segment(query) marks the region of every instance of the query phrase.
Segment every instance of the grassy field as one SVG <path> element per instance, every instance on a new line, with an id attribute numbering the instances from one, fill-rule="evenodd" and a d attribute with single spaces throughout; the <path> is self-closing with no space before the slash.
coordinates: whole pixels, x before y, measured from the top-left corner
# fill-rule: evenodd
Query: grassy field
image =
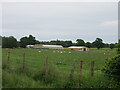
<path id="1" fill-rule="evenodd" d="M 81 86 L 79 87 L 84 88 L 102 88 L 113 87 L 117 87 L 116 84 L 104 75 L 101 70 L 105 64 L 105 62 L 106 58 L 115 56 L 116 54 L 116 49 L 110 50 L 112 49 L 106 48 L 104 48 L 99 50 L 95 49 L 91 49 L 90 51 L 80 51 L 62 50 L 58 50 L 38 49 L 23 49 L 20 48 L 16 49 L 3 49 L 2 55 L 3 69 L 3 87 L 6 88 L 6 87 L 11 88 L 56 88 L 78 88 L 78 79 L 80 68 L 80 63 L 81 59 L 83 62 L 82 77 Z M 72 71 L 73 77 L 72 81 L 70 78 L 69 78 L 71 70 L 73 67 L 73 61 L 76 61 L 76 67 L 74 73 Z M 94 75 L 92 78 L 90 71 L 91 60 L 95 62 L 94 69 Z M 48 67 L 48 75 L 46 76 L 44 75 L 45 69 L 45 61 L 47 56 L 49 64 L 47 65 Z M 10 57 L 8 62 L 8 53 L 10 50 Z M 25 62 L 23 62 L 24 59 L 23 55 L 25 52 Z M 25 68 L 23 70 L 23 64 L 25 64 Z"/>

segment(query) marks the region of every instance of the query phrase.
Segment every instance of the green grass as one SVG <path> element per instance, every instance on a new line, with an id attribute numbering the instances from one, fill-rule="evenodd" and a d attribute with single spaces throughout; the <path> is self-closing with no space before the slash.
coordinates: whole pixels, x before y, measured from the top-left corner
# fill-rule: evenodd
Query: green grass
<path id="1" fill-rule="evenodd" d="M 101 70 L 105 64 L 105 62 L 106 58 L 115 56 L 116 54 L 116 49 L 110 50 L 112 49 L 107 48 L 99 49 L 101 50 L 93 49 L 92 49 L 89 51 L 84 52 L 80 51 L 63 50 L 57 50 L 39 49 L 23 49 L 19 48 L 17 49 L 10 49 L 10 60 L 9 67 L 5 69 L 3 69 L 3 87 L 12 87 L 10 88 L 17 87 L 22 88 L 26 87 L 31 88 L 64 88 L 69 86 L 68 84 L 67 84 L 69 80 L 69 76 L 71 69 L 73 66 L 73 61 L 76 60 L 77 64 L 74 74 L 74 78 L 75 84 L 70 86 L 70 87 L 77 87 L 78 77 L 79 69 L 81 59 L 83 62 L 83 72 L 82 83 L 81 88 L 99 88 L 104 87 L 102 88 L 109 87 L 110 87 L 111 83 L 109 79 L 102 74 Z M 42 71 L 44 66 L 45 58 L 48 57 L 49 65 L 48 65 L 50 70 L 49 71 L 49 76 L 45 77 L 40 76 L 43 75 Z M 3 63 L 7 65 L 7 57 L 9 49 L 3 49 L 2 53 L 2 57 Z M 95 61 L 95 70 L 94 77 L 91 77 L 90 74 L 90 63 L 91 61 Z M 44 79 L 37 79 L 37 81 L 34 77 L 44 78 L 48 80 L 50 80 L 55 77 L 55 79 L 54 81 L 49 83 L 45 83 Z M 26 56 L 25 59 L 25 70 L 22 69 L 23 58 L 23 54 L 24 52 Z M 111 86 L 114 87 L 114 86 L 115 85 Z"/>

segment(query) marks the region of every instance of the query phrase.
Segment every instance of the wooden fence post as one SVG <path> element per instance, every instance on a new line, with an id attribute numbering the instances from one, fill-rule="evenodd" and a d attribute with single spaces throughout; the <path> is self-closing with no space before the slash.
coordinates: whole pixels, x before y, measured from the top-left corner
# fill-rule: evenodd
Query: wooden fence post
<path id="1" fill-rule="evenodd" d="M 12 52 L 8 51 L 8 61 L 7 59 L 8 64 L 8 68 L 9 68 L 10 62 L 10 53 Z"/>
<path id="2" fill-rule="evenodd" d="M 45 62 L 45 75 L 48 75 L 48 57 L 46 57 Z"/>
<path id="3" fill-rule="evenodd" d="M 81 85 L 82 79 L 82 69 L 83 61 L 80 61 L 80 70 L 78 80 L 78 89 Z"/>
<path id="4" fill-rule="evenodd" d="M 76 66 L 76 61 L 74 61 L 73 64 L 73 68 L 71 70 L 70 76 L 70 80 L 73 80 L 73 76 Z"/>
<path id="5" fill-rule="evenodd" d="M 25 53 L 23 53 L 23 70 L 25 67 Z"/>
<path id="6" fill-rule="evenodd" d="M 91 76 L 94 76 L 94 61 L 91 61 Z"/>

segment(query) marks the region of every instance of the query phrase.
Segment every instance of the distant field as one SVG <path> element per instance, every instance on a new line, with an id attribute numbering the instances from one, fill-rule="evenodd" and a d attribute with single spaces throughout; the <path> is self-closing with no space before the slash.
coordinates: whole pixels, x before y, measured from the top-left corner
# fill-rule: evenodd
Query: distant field
<path id="1" fill-rule="evenodd" d="M 107 83 L 108 79 L 105 80 L 105 78 L 102 73 L 101 70 L 103 67 L 105 63 L 106 58 L 110 57 L 114 57 L 112 56 L 116 55 L 116 49 L 110 50 L 112 49 L 107 48 L 104 48 L 99 50 L 95 49 L 91 49 L 90 51 L 73 51 L 65 49 L 66 50 L 57 50 L 39 49 L 23 49 L 19 48 L 17 49 L 3 49 L 2 56 L 3 64 L 7 63 L 8 57 L 8 51 L 10 51 L 10 59 L 9 63 L 10 67 L 6 69 L 3 69 L 3 87 L 21 87 L 21 88 L 25 87 L 29 87 L 33 88 L 37 87 L 41 88 L 42 87 L 46 88 L 49 87 L 60 87 L 64 88 L 66 81 L 69 76 L 71 69 L 73 67 L 73 63 L 74 59 L 77 63 L 76 66 L 77 64 L 74 74 L 75 82 L 77 83 L 78 76 L 80 64 L 81 59 L 83 62 L 83 76 L 82 83 L 83 81 L 81 88 L 98 87 L 107 87 L 106 81 Z M 37 79 L 37 81 L 33 79 L 34 75 L 35 74 L 41 70 L 44 66 L 45 60 L 47 56 L 49 64 L 48 67 L 52 67 L 52 71 L 57 70 L 59 74 L 58 75 L 59 77 L 58 81 L 48 84 L 43 84 L 45 83 Z M 14 70 L 20 70 L 18 69 L 23 63 L 23 53 L 25 53 L 25 66 L 31 70 L 29 71 L 33 74 L 28 75 L 24 74 L 24 72 L 21 74 Z M 94 70 L 95 68 L 94 75 L 94 80 L 90 75 L 90 63 L 91 61 L 95 61 L 95 65 Z M 8 80 L 7 82 L 7 78 L 10 78 L 9 82 Z M 76 85 L 73 85 L 73 87 L 76 87 Z M 90 81 L 93 80 L 93 82 Z M 56 71 L 55 73 L 57 74 Z M 22 83 L 24 84 L 21 84 Z"/>

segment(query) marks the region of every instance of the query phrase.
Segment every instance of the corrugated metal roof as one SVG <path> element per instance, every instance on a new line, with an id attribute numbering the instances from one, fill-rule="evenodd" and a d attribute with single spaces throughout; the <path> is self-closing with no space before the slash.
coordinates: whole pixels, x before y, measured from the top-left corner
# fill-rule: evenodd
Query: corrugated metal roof
<path id="1" fill-rule="evenodd" d="M 29 46 L 35 46 L 33 45 L 26 45 Z"/>
<path id="2" fill-rule="evenodd" d="M 67 47 L 70 48 L 88 48 L 84 46 L 70 46 L 72 47 Z"/>
<path id="3" fill-rule="evenodd" d="M 58 45 L 43 45 L 41 46 L 48 47 L 62 47 L 64 46 Z"/>

